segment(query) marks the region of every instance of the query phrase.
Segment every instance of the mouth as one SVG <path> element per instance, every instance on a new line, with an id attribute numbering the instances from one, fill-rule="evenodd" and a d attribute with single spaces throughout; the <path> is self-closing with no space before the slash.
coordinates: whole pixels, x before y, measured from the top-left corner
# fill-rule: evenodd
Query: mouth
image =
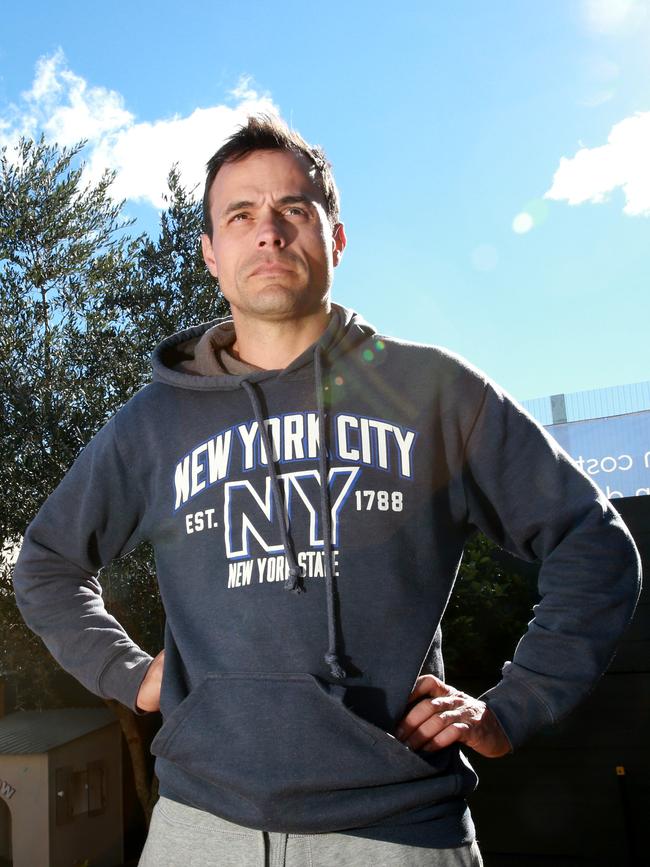
<path id="1" fill-rule="evenodd" d="M 268 276 L 268 275 L 289 273 L 290 269 L 277 264 L 264 264 L 257 267 L 251 272 L 251 276 L 260 275 Z"/>
<path id="2" fill-rule="evenodd" d="M 288 273 L 292 273 L 295 269 L 288 263 L 274 259 L 262 261 L 255 265 L 249 276 L 258 276 L 283 275 Z"/>

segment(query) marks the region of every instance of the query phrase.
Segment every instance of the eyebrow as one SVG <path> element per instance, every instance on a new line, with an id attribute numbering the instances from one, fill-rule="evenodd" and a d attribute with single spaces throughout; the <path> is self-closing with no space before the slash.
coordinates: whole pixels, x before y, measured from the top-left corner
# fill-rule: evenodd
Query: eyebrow
<path id="1" fill-rule="evenodd" d="M 254 206 L 254 202 L 247 200 L 241 200 L 232 202 L 226 206 L 222 213 L 223 217 L 235 211 L 243 209 L 250 208 Z"/>
<path id="2" fill-rule="evenodd" d="M 309 208 L 313 207 L 313 202 L 309 197 L 303 194 L 292 194 L 281 197 L 276 204 L 283 206 L 295 204 L 302 204 Z M 228 204 L 222 212 L 222 216 L 227 216 L 232 213 L 239 210 L 253 208 L 255 207 L 255 203 L 250 200 L 238 200 Z"/>
<path id="3" fill-rule="evenodd" d="M 301 204 L 310 207 L 314 206 L 312 200 L 307 196 L 303 194 L 297 194 L 293 195 L 289 195 L 285 196 L 278 200 L 278 204 L 282 205 Z"/>

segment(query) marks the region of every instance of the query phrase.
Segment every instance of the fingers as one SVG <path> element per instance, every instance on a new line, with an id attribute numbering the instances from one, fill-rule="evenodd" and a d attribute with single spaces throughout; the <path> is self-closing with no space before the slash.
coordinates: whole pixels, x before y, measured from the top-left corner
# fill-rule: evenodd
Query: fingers
<path id="1" fill-rule="evenodd" d="M 396 733 L 398 738 L 414 750 L 436 750 L 459 740 L 463 741 L 468 737 L 471 726 L 480 721 L 482 710 L 481 703 L 459 692 L 432 699 L 424 699 L 418 702 L 407 714 L 401 722 Z"/>
<path id="2" fill-rule="evenodd" d="M 424 675 L 417 678 L 415 685 L 407 701 L 410 702 L 425 696 L 442 696 L 451 695 L 457 692 L 454 688 L 448 685 L 433 675 Z"/>
<path id="3" fill-rule="evenodd" d="M 418 678 L 408 700 L 408 704 L 415 702 L 398 726 L 396 737 L 413 749 L 423 751 L 436 751 L 459 741 L 466 744 L 484 755 L 502 755 L 509 750 L 509 743 L 498 723 L 483 701 L 474 698 L 454 688 L 432 675 L 426 675 Z"/>
<path id="4" fill-rule="evenodd" d="M 408 739 L 417 729 L 434 716 L 442 715 L 444 712 L 452 710 L 458 707 L 460 700 L 458 696 L 444 696 L 438 698 L 421 700 L 412 707 L 405 716 L 400 725 L 404 739 Z"/>
<path id="5" fill-rule="evenodd" d="M 433 676 L 426 676 L 418 680 L 409 700 L 416 700 L 396 729 L 396 737 L 414 750 L 434 751 L 458 742 L 465 744 L 486 757 L 499 757 L 511 752 L 511 745 L 497 718 L 485 703 L 449 686 Z"/>

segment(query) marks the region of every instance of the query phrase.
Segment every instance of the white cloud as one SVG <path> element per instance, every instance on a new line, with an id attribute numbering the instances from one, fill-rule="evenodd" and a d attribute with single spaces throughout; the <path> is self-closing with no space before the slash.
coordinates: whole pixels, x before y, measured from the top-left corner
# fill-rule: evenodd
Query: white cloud
<path id="1" fill-rule="evenodd" d="M 49 139 L 63 145 L 71 145 L 83 137 L 94 143 L 103 135 L 117 129 L 126 127 L 134 122 L 133 114 L 125 110 L 120 94 L 102 87 L 89 87 L 85 80 L 67 68 L 62 50 L 58 49 L 53 55 L 40 58 L 37 62 L 34 80 L 30 89 L 22 94 L 20 105 L 12 104 L 0 119 L 0 144 L 14 143 L 20 135 L 37 136 L 42 130 Z"/>
<path id="2" fill-rule="evenodd" d="M 572 158 L 562 157 L 551 187 L 545 194 L 545 198 L 568 202 L 571 206 L 586 202 L 603 203 L 615 189 L 621 188 L 625 196 L 624 212 L 631 216 L 650 216 L 650 112 L 639 112 L 614 125 L 609 134 L 607 144 L 592 148 L 581 147 Z"/>
<path id="3" fill-rule="evenodd" d="M 583 0 L 583 14 L 588 28 L 593 32 L 605 35 L 633 35 L 637 32 L 639 27 L 648 17 L 648 5 L 647 0 Z"/>
<path id="4" fill-rule="evenodd" d="M 13 145 L 21 135 L 34 137 L 43 131 L 49 140 L 66 146 L 87 138 L 88 145 L 84 153 L 88 179 L 96 181 L 107 167 L 117 172 L 112 195 L 117 199 L 140 200 L 162 208 L 167 175 L 173 163 L 178 163 L 183 182 L 189 189 L 202 184 L 206 162 L 223 141 L 248 115 L 263 112 L 277 115 L 279 111 L 268 94 L 260 94 L 253 88 L 251 76 L 242 76 L 230 94 L 235 101 L 234 105 L 223 104 L 196 109 L 186 117 L 177 116 L 149 121 L 139 121 L 126 109 L 121 93 L 99 86 L 90 86 L 87 81 L 68 68 L 63 51 L 59 50 L 52 55 L 39 59 L 31 88 L 22 95 L 20 103 L 9 106 L 0 116 L 0 144 Z"/>
<path id="5" fill-rule="evenodd" d="M 231 95 L 236 98 L 241 100 L 246 99 L 257 99 L 257 92 L 251 86 L 252 80 L 252 76 L 248 75 L 241 75 L 237 84 L 230 92 Z"/>

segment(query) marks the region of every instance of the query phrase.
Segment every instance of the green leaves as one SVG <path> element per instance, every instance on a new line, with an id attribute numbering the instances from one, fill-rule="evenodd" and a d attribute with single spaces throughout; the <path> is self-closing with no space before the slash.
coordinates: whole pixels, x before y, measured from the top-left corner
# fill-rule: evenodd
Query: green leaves
<path id="1" fill-rule="evenodd" d="M 443 645 L 447 680 L 453 684 L 456 677 L 498 676 L 503 663 L 511 657 L 517 642 L 533 615 L 532 607 L 538 599 L 535 572 L 518 563 L 515 568 L 511 558 L 480 533 L 472 539 L 466 547 L 454 590 L 443 619 Z"/>
<path id="2" fill-rule="evenodd" d="M 92 436 L 149 378 L 149 355 L 157 343 L 172 332 L 228 312 L 200 258 L 200 206 L 182 185 L 176 167 L 170 171 L 166 210 L 162 212 L 159 238 L 131 234 L 133 222 L 123 217 L 123 204 L 111 199 L 112 173 L 105 173 L 97 183 L 86 182 L 82 142 L 69 149 L 23 138 L 13 151 L 0 150 L 0 491 L 0 547 L 13 548 L 42 503 Z M 108 607 L 114 606 L 135 640 L 155 653 L 161 644 L 162 616 L 150 551 L 139 551 L 102 572 Z M 0 665 L 20 673 L 24 706 L 37 706 L 57 701 L 56 696 L 43 694 L 43 680 L 38 688 L 29 686 L 29 670 L 51 672 L 55 666 L 39 642 L 25 628 L 12 600 L 9 565 L 0 557 L 0 597 L 3 628 L 0 639 Z"/>

